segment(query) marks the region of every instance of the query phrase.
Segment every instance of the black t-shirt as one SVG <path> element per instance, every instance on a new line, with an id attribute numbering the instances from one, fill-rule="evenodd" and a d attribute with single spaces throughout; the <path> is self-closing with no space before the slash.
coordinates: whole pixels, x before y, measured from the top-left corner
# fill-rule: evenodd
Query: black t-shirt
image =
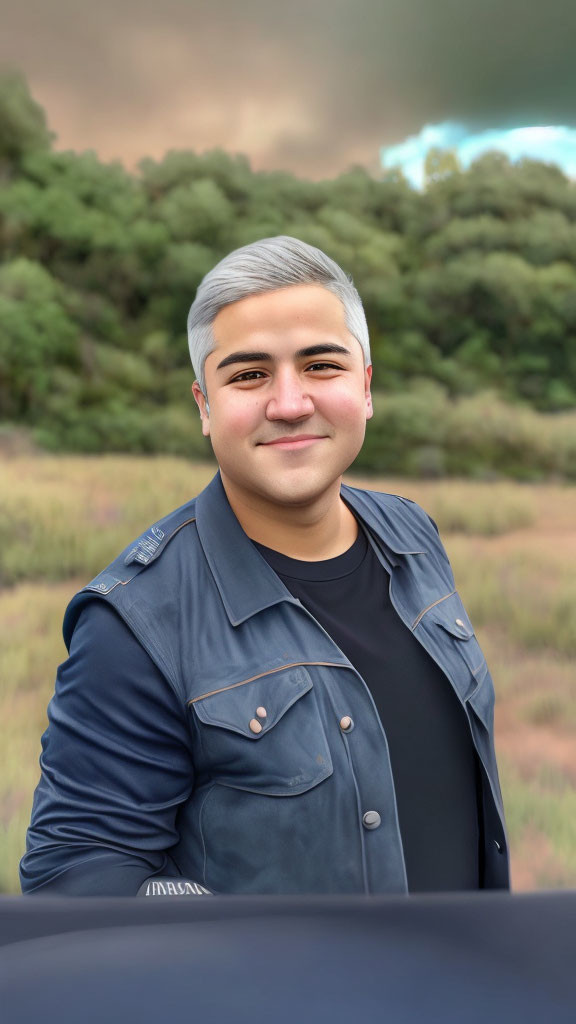
<path id="1" fill-rule="evenodd" d="M 253 543 L 291 592 L 318 621 L 364 679 L 372 695 L 388 741 L 410 892 L 469 890 L 479 888 L 479 834 L 477 762 L 466 715 L 446 675 L 401 620 L 389 598 L 389 577 L 360 527 L 357 540 L 345 553 L 327 560 L 311 562 L 291 558 L 257 543 Z"/>

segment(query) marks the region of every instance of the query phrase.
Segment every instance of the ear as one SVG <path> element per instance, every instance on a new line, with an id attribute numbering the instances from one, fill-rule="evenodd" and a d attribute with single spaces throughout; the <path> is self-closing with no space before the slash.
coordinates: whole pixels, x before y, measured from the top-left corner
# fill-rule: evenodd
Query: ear
<path id="1" fill-rule="evenodd" d="M 366 368 L 364 375 L 365 394 L 366 404 L 366 419 L 370 419 L 373 415 L 373 409 L 371 393 L 372 365 L 371 365 Z"/>
<path id="2" fill-rule="evenodd" d="M 191 388 L 194 398 L 199 409 L 202 423 L 202 432 L 205 437 L 210 436 L 210 431 L 209 416 L 206 399 L 201 389 L 199 382 L 195 380 L 192 385 Z"/>

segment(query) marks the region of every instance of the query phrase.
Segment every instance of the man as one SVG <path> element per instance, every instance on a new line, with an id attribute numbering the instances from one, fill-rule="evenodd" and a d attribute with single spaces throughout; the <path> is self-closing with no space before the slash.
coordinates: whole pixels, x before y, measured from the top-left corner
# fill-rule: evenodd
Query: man
<path id="1" fill-rule="evenodd" d="M 191 308 L 188 323 L 196 402 L 220 470 L 199 497 L 158 522 L 74 598 L 65 615 L 64 632 L 71 656 L 60 668 L 43 743 L 42 766 L 21 873 L 23 890 L 83 894 L 133 894 L 159 877 L 189 880 L 218 893 L 392 893 L 508 887 L 507 848 L 493 742 L 493 685 L 433 521 L 414 503 L 399 496 L 342 486 L 342 475 L 360 451 L 371 410 L 369 337 L 360 298 L 348 276 L 323 252 L 283 235 L 231 252 L 204 278 Z"/>

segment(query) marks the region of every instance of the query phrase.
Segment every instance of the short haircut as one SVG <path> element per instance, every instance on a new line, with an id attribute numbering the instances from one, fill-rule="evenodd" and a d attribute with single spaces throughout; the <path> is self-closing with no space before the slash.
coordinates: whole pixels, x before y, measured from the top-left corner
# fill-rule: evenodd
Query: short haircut
<path id="1" fill-rule="evenodd" d="M 191 361 L 202 392 L 206 398 L 204 362 L 216 346 L 212 325 L 219 311 L 227 305 L 251 296 L 295 285 L 318 284 L 335 294 L 341 301 L 344 308 L 346 326 L 362 347 L 365 367 L 371 364 L 368 329 L 362 302 L 350 276 L 345 273 L 338 264 L 319 249 L 293 237 L 283 235 L 263 239 L 234 250 L 220 261 L 201 281 L 190 309 L 187 324 Z"/>

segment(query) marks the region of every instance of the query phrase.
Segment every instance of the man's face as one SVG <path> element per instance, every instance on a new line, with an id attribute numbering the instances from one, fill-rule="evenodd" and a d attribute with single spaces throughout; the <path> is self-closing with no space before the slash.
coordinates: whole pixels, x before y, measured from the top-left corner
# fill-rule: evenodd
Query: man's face
<path id="1" fill-rule="evenodd" d="M 201 412 L 203 434 L 209 437 L 224 480 L 235 495 L 250 504 L 307 505 L 328 491 L 353 461 L 363 444 L 367 419 L 373 415 L 370 394 L 371 367 L 364 369 L 362 347 L 346 328 L 343 305 L 335 295 L 319 285 L 297 285 L 240 300 L 223 308 L 212 325 L 217 348 L 206 358 L 205 373 L 209 415 L 197 381 L 192 388 Z"/>

